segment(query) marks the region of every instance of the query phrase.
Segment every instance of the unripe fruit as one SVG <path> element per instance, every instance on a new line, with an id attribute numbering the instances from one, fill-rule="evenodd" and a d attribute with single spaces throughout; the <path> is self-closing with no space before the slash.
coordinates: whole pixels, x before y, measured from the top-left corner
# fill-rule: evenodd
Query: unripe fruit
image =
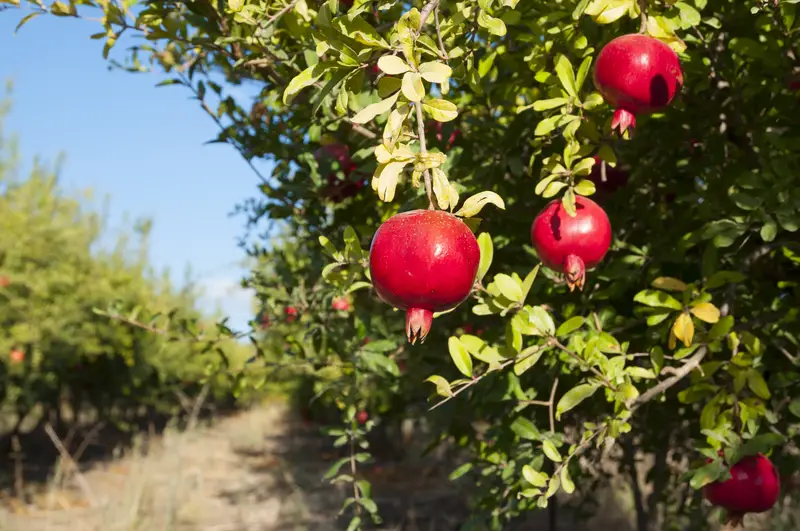
<path id="1" fill-rule="evenodd" d="M 581 290 L 585 282 L 585 272 L 600 263 L 609 249 L 612 237 L 611 225 L 605 211 L 596 203 L 587 197 L 576 196 L 576 217 L 569 216 L 560 200 L 555 200 L 549 203 L 534 220 L 531 230 L 532 243 L 544 265 L 552 270 L 565 274 L 567 284 L 571 291 L 576 287 Z"/>
<path id="2" fill-rule="evenodd" d="M 683 75 L 678 55 L 666 44 L 659 40 L 649 36 L 640 34 L 629 34 L 617 38 L 608 43 L 599 53 L 595 63 L 593 75 L 594 84 L 607 103 L 616 108 L 612 123 L 612 130 L 619 128 L 620 134 L 636 126 L 636 115 L 652 113 L 665 107 L 670 104 L 683 85 Z"/>
<path id="3" fill-rule="evenodd" d="M 473 287 L 479 263 L 480 253 L 476 238 L 464 222 L 450 213 L 436 210 L 415 210 L 396 215 L 384 222 L 375 233 L 370 250 L 370 269 L 372 281 L 377 294 L 383 301 L 395 307 L 406 311 L 406 331 L 408 339 L 413 345 L 417 339 L 423 342 L 432 325 L 433 313 L 449 310 L 456 307 L 468 297 Z"/>
<path id="4" fill-rule="evenodd" d="M 732 477 L 726 481 L 712 483 L 704 487 L 704 496 L 713 505 L 724 508 L 728 511 L 729 522 L 734 526 L 741 524 L 744 515 L 748 513 L 762 513 L 771 509 L 778 500 L 780 492 L 780 480 L 776 470 L 771 461 L 762 454 L 747 456 L 731 467 L 730 471 Z"/>

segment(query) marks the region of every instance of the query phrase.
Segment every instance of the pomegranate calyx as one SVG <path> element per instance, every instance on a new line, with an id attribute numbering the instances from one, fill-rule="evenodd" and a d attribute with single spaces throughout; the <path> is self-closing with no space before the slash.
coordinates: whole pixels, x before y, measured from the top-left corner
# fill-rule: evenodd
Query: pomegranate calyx
<path id="1" fill-rule="evenodd" d="M 582 290 L 585 282 L 586 270 L 583 260 L 579 257 L 573 254 L 569 254 L 565 260 L 564 267 L 566 282 L 570 290 L 573 291 L 576 287 L 580 290 Z"/>
<path id="2" fill-rule="evenodd" d="M 429 310 L 418 308 L 409 308 L 406 313 L 406 331 L 409 342 L 413 345 L 418 340 L 423 343 L 432 325 L 433 317 L 433 312 Z"/>
<path id="3" fill-rule="evenodd" d="M 729 511 L 726 517 L 725 522 L 725 527 L 731 529 L 744 528 L 744 513 L 732 512 Z"/>
<path id="4" fill-rule="evenodd" d="M 618 129 L 621 136 L 628 130 L 633 130 L 636 126 L 636 116 L 631 112 L 622 108 L 617 108 L 614 114 L 611 125 L 612 131 Z"/>

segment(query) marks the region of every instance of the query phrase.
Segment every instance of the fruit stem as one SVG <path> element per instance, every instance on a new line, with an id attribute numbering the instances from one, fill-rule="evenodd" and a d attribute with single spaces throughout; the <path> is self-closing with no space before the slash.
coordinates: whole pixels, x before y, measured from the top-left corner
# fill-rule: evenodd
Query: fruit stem
<path id="1" fill-rule="evenodd" d="M 420 153 L 427 153 L 426 139 L 422 106 L 421 102 L 415 102 L 418 135 L 420 144 Z M 431 174 L 429 169 L 425 169 L 423 173 L 425 189 L 429 204 L 428 209 L 435 211 L 436 207 L 433 196 L 432 181 Z"/>
<path id="2" fill-rule="evenodd" d="M 640 16 L 640 25 L 639 34 L 647 34 L 647 16 L 646 12 L 647 6 L 647 0 L 639 0 Z"/>

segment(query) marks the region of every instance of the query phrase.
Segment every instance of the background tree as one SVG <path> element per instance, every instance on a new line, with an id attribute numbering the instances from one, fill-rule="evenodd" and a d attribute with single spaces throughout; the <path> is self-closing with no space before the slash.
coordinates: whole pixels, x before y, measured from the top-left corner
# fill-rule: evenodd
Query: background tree
<path id="1" fill-rule="evenodd" d="M 636 477 L 636 455 L 651 452 L 655 463 L 646 479 L 654 488 L 647 499 L 634 479 L 638 529 L 705 529 L 713 521 L 698 489 L 728 477 L 728 467 L 759 452 L 767 452 L 786 480 L 796 469 L 798 354 L 798 129 L 796 85 L 790 82 L 797 69 L 796 3 L 789 1 L 484 0 L 409 2 L 369 0 L 116 3 L 84 1 L 33 5 L 31 13 L 75 17 L 101 8 L 105 56 L 124 33 L 140 39 L 116 65 L 134 72 L 157 68 L 175 76 L 164 84 L 184 86 L 221 129 L 217 141 L 230 143 L 249 161 L 262 156 L 276 163 L 256 198 L 242 206 L 255 226 L 262 220 L 280 221 L 284 237 L 274 245 L 255 244 L 249 251 L 264 264 L 251 277 L 272 324 L 263 345 L 287 342 L 286 363 L 313 363 L 317 389 L 341 409 L 346 426 L 330 432 L 351 453 L 330 471 L 334 481 L 353 482 L 351 529 L 378 515 L 356 465 L 366 460 L 364 434 L 407 410 L 431 420 L 433 441 L 455 440 L 470 456 L 452 477 L 468 475 L 477 486 L 472 529 L 499 529 L 525 512 L 548 506 L 558 491 L 591 494 L 600 474 L 595 464 L 615 462 Z M 403 344 L 403 317 L 374 298 L 365 247 L 380 224 L 397 212 L 430 206 L 459 213 L 479 235 L 481 259 L 473 300 L 437 318 L 423 346 Z M 552 263 L 531 240 L 531 222 L 549 199 L 560 199 L 559 216 L 583 215 L 592 194 L 601 202 L 614 234 L 611 249 L 579 290 L 581 267 Z M 598 54 L 613 38 L 636 32 L 650 37 L 652 70 L 624 58 L 642 54 L 642 45 L 625 45 L 616 61 L 601 68 Z M 236 101 L 226 84 L 256 83 L 261 92 L 255 102 Z M 360 425 L 356 414 L 367 403 L 384 415 Z M 332 310 L 332 298 L 352 296 L 352 310 Z M 678 53 L 680 73 L 670 57 L 653 38 Z M 539 258 L 568 276 L 537 265 Z M 334 154 L 318 148 L 338 143 Z"/>

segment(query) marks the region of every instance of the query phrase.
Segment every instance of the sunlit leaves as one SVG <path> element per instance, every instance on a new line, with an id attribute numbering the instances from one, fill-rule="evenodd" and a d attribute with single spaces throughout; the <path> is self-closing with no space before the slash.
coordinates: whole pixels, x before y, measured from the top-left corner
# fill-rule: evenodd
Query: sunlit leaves
<path id="1" fill-rule="evenodd" d="M 455 212 L 455 215 L 469 218 L 478 214 L 487 204 L 491 204 L 503 210 L 505 209 L 505 203 L 497 193 L 489 191 L 484 191 L 467 198 L 459 210 Z"/>

